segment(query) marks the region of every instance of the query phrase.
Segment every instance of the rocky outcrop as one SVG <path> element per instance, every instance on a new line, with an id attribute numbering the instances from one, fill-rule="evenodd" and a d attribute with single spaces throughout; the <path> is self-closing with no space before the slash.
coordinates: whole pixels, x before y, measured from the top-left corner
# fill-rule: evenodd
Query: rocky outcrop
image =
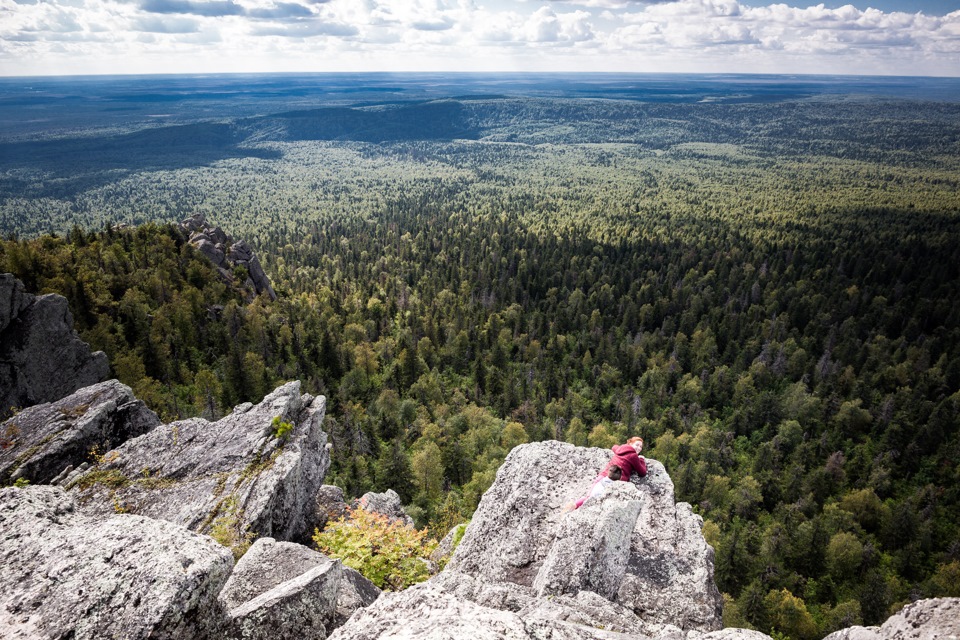
<path id="1" fill-rule="evenodd" d="M 194 531 L 235 538 L 239 543 L 250 534 L 286 540 L 308 540 L 314 498 L 330 464 L 325 434 L 321 429 L 326 398 L 300 394 L 300 382 L 294 381 L 278 388 L 257 405 L 244 404 L 216 423 L 194 418 L 163 425 L 106 453 L 101 464 L 91 471 L 70 478 L 67 485 L 76 493 L 84 511 L 101 515 L 120 510 L 178 523 Z"/>
<path id="2" fill-rule="evenodd" d="M 404 510 L 399 496 L 393 489 L 388 489 L 385 493 L 379 493 L 369 492 L 360 497 L 357 502 L 357 507 L 369 512 L 376 513 L 383 515 L 392 521 L 397 522 L 409 527 L 414 527 L 414 521 Z"/>
<path id="3" fill-rule="evenodd" d="M 0 481 L 5 484 L 23 478 L 34 484 L 51 483 L 59 476 L 89 461 L 92 455 L 106 452 L 131 438 L 144 434 L 160 424 L 158 416 L 134 396 L 130 388 L 115 380 L 105 382 L 83 388 L 62 399 L 28 408 L 0 425 L 0 433 L 5 434 L 5 445 L 0 451 Z"/>
<path id="4" fill-rule="evenodd" d="M 590 499 L 578 510 L 566 514 L 562 506 L 583 494 L 610 456 L 607 451 L 555 442 L 544 442 L 515 447 L 499 470 L 493 486 L 485 493 L 471 523 L 444 571 L 423 585 L 396 595 L 384 596 L 368 610 L 356 615 L 333 636 L 339 639 L 390 637 L 390 631 L 378 631 L 376 620 L 408 630 L 403 637 L 430 637 L 430 628 L 448 630 L 446 625 L 456 618 L 464 636 L 533 638 L 605 638 L 625 634 L 665 639 L 701 636 L 721 628 L 722 599 L 713 581 L 713 552 L 700 533 L 701 521 L 685 503 L 675 504 L 672 482 L 660 462 L 648 460 L 648 477 L 629 483 L 615 483 L 602 497 Z"/>
<path id="5" fill-rule="evenodd" d="M 229 612 L 236 638 L 276 638 L 280 628 L 286 637 L 323 640 L 335 627 L 342 625 L 356 609 L 372 604 L 381 591 L 357 573 L 345 567 L 339 562 L 295 543 L 277 542 L 270 538 L 260 538 L 240 560 L 219 598 Z"/>
<path id="6" fill-rule="evenodd" d="M 606 451 L 551 442 L 518 446 L 507 458 L 490 490 L 485 494 L 471 524 L 446 569 L 464 573 L 491 584 L 511 583 L 532 590 L 537 596 L 572 595 L 588 590 L 628 609 L 645 621 L 704 631 L 721 628 L 722 600 L 713 580 L 713 552 L 700 533 L 702 521 L 686 503 L 675 504 L 672 482 L 660 462 L 648 460 L 648 476 L 633 483 L 617 483 L 600 499 L 588 500 L 581 509 L 564 514 L 562 504 L 583 494 L 610 456 Z M 528 482 L 528 477 L 539 472 L 540 482 Z"/>
<path id="7" fill-rule="evenodd" d="M 0 274 L 0 333 L 2 333 L 9 325 L 29 303 L 31 296 L 28 296 L 25 292 L 23 283 L 16 279 L 11 273 Z"/>
<path id="8" fill-rule="evenodd" d="M 11 408 L 20 408 L 60 399 L 82 387 L 103 381 L 109 375 L 109 364 L 103 352 L 93 352 L 76 334 L 66 298 L 55 294 L 36 296 L 25 292 L 22 284 L 10 274 L 0 274 L 0 417 L 9 416 Z"/>
<path id="9" fill-rule="evenodd" d="M 251 248 L 242 240 L 235 241 L 219 227 L 210 225 L 203 214 L 197 213 L 181 222 L 180 227 L 186 235 L 190 243 L 216 266 L 225 280 L 232 282 L 234 278 L 232 270 L 237 266 L 244 267 L 248 274 L 247 286 L 251 287 L 258 294 L 267 294 L 271 300 L 276 300 L 276 294 L 257 257 Z"/>
<path id="10" fill-rule="evenodd" d="M 830 634 L 823 640 L 960 640 L 960 598 L 938 598 L 918 601 L 907 605 L 899 612 L 890 618 L 881 627 L 853 627 Z"/>
<path id="11" fill-rule="evenodd" d="M 332 485 L 322 485 L 315 496 L 314 521 L 314 525 L 317 529 L 322 531 L 326 526 L 328 522 L 335 521 L 346 516 L 349 513 L 342 489 Z"/>
<path id="12" fill-rule="evenodd" d="M 195 534 L 173 524 L 132 515 L 115 515 L 104 519 L 80 514 L 75 508 L 74 500 L 57 487 L 0 488 L 0 623 L 0 636 L 9 640 L 33 638 L 74 638 L 78 640 L 167 638 L 171 640 L 220 637 L 226 620 L 217 595 L 226 582 L 233 564 L 232 554 L 206 536 Z"/>

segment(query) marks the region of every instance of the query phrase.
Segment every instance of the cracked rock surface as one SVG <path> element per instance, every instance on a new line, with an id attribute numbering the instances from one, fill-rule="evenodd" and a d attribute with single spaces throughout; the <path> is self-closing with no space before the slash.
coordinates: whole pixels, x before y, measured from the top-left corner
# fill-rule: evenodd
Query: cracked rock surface
<path id="1" fill-rule="evenodd" d="M 33 638 L 74 638 L 78 640 L 98 640 L 104 638 L 189 640 L 217 636 L 224 630 L 225 617 L 216 596 L 225 583 L 234 563 L 231 553 L 207 537 L 186 530 L 174 524 L 133 515 L 117 515 L 104 519 L 79 513 L 72 498 L 60 488 L 48 486 L 0 489 L 0 637 L 11 640 Z"/>
<path id="2" fill-rule="evenodd" d="M 330 464 L 326 443 L 327 436 L 321 429 L 325 411 L 325 398 L 300 393 L 300 381 L 293 381 L 278 388 L 256 405 L 244 404 L 217 422 L 193 418 L 163 425 L 106 453 L 97 468 L 71 478 L 68 485 L 85 512 L 103 515 L 119 510 L 174 522 L 201 533 L 228 532 L 240 539 L 248 534 L 296 541 L 309 539 L 315 497 Z M 292 426 L 284 437 L 277 437 L 278 427 L 285 423 Z"/>

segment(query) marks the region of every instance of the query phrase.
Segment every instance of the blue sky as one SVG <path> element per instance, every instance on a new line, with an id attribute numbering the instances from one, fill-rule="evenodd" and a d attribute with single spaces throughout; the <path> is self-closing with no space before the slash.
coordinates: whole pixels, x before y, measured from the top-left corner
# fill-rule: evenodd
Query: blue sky
<path id="1" fill-rule="evenodd" d="M 73 74 L 306 71 L 582 71 L 800 73 L 960 76 L 960 0 L 895 0 L 806 2 L 799 0 L 0 0 L 0 76 Z"/>

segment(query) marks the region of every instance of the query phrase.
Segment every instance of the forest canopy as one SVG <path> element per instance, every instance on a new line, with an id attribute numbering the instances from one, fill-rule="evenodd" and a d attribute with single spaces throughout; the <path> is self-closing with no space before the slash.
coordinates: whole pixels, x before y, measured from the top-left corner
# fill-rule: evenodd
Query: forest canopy
<path id="1" fill-rule="evenodd" d="M 83 163 L 85 144 L 104 155 L 138 141 L 70 140 L 70 153 L 2 164 L 0 271 L 12 271 L 33 291 L 65 294 L 83 338 L 109 354 L 114 373 L 166 419 L 197 415 L 216 417 L 294 377 L 330 402 L 325 427 L 335 443 L 331 480 L 352 496 L 394 488 L 417 521 L 439 537 L 470 516 L 508 451 L 519 443 L 553 438 L 603 448 L 639 434 L 704 521 L 704 534 L 716 550 L 716 581 L 727 597 L 726 622 L 805 640 L 854 624 L 877 624 L 905 602 L 923 596 L 960 595 L 960 238 L 960 106 L 905 100 L 800 100 L 758 104 L 685 104 L 487 97 L 391 112 L 388 117 L 320 110 L 232 120 L 205 131 L 150 130 L 151 145 L 173 136 L 169 156 L 111 157 L 109 166 Z M 279 295 L 273 303 L 224 280 L 168 223 L 198 211 L 255 247 Z M 218 152 L 180 162 L 196 145 Z"/>

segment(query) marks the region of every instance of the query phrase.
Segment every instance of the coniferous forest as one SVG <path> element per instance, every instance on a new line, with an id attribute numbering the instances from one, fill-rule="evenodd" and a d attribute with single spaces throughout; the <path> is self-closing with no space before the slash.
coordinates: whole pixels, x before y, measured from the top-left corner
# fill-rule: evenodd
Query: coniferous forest
<path id="1" fill-rule="evenodd" d="M 256 401 L 282 381 L 301 379 L 307 391 L 329 397 L 325 428 L 334 442 L 331 482 L 352 496 L 394 488 L 417 521 L 438 538 L 470 516 L 512 446 L 548 438 L 605 448 L 638 434 L 671 474 L 679 496 L 704 517 L 704 535 L 716 550 L 716 580 L 726 599 L 725 622 L 807 640 L 853 624 L 877 624 L 912 598 L 960 594 L 960 102 L 941 99 L 782 87 L 744 96 L 741 87 L 684 86 L 690 95 L 580 95 L 571 89 L 470 95 L 471 87 L 412 100 L 342 103 L 285 111 L 266 101 L 269 116 L 247 104 L 212 118 L 184 107 L 180 121 L 161 125 L 109 120 L 78 109 L 62 129 L 3 135 L 0 147 L 0 272 L 13 272 L 32 291 L 66 295 L 82 338 L 109 355 L 114 374 L 166 420 L 190 416 L 219 417 L 242 401 Z M 273 302 L 225 279 L 168 224 L 198 212 L 255 248 L 279 296 Z"/>

